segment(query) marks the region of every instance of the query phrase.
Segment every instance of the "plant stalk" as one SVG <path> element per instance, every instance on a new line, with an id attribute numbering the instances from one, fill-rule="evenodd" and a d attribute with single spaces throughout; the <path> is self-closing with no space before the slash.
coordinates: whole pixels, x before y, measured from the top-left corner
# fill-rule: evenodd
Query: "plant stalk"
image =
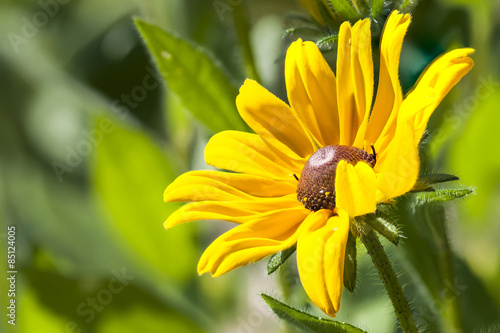
<path id="1" fill-rule="evenodd" d="M 369 226 L 363 223 L 360 223 L 360 237 L 366 248 L 382 280 L 393 305 L 395 312 L 403 332 L 408 333 L 414 333 L 419 332 L 411 312 L 410 308 L 394 270 L 375 231 Z"/>

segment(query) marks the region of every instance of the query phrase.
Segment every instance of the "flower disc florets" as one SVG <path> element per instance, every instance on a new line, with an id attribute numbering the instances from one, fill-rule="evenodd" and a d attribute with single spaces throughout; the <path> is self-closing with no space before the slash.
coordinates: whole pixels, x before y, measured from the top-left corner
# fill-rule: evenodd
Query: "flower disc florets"
<path id="1" fill-rule="evenodd" d="M 314 153 L 305 164 L 300 177 L 297 188 L 297 198 L 308 210 L 315 211 L 322 209 L 328 209 L 333 210 L 336 205 L 335 179 L 337 166 L 340 160 L 344 160 L 354 165 L 360 161 L 366 162 L 373 168 L 376 162 L 376 155 L 368 153 L 364 150 L 355 147 L 340 145 L 332 145 L 321 148 Z"/>

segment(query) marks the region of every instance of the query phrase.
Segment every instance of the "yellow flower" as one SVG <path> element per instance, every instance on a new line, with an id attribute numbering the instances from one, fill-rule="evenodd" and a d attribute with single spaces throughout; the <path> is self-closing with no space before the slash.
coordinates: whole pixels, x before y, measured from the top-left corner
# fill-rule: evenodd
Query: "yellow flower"
<path id="1" fill-rule="evenodd" d="M 166 229 L 193 220 L 219 219 L 240 224 L 217 238 L 204 252 L 198 264 L 199 275 L 208 272 L 215 277 L 297 244 L 297 264 L 301 282 L 312 301 L 328 315 L 334 316 L 339 309 L 343 285 L 344 258 L 351 217 L 374 212 L 377 204 L 402 195 L 413 188 L 419 173 L 418 145 L 432 112 L 448 92 L 474 65 L 468 55 L 474 51 L 468 48 L 454 50 L 441 56 L 428 67 L 410 93 L 404 99 L 398 77 L 399 58 L 404 36 L 410 22 L 410 16 L 393 12 L 387 20 L 380 45 L 381 61 L 377 95 L 372 107 L 374 76 L 371 46 L 370 20 L 358 21 L 352 28 L 347 22 L 342 24 L 339 32 L 336 77 L 314 43 L 297 40 L 288 48 L 285 64 L 285 75 L 289 106 L 254 81 L 246 80 L 236 100 L 239 113 L 256 134 L 233 131 L 224 131 L 213 136 L 205 148 L 205 159 L 208 164 L 233 172 L 211 171 L 191 171 L 180 176 L 165 190 L 164 201 L 189 202 L 171 215 L 165 223 Z"/>

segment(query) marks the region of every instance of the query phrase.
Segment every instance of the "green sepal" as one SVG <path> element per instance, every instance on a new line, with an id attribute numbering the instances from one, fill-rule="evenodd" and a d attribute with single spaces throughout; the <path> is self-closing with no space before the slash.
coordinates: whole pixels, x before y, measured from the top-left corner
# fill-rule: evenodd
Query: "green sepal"
<path id="1" fill-rule="evenodd" d="M 343 281 L 344 285 L 350 292 L 354 291 L 356 284 L 357 267 L 356 250 L 356 237 L 349 231 L 347 242 L 345 256 L 344 266 Z"/>
<path id="2" fill-rule="evenodd" d="M 364 216 L 364 221 L 372 227 L 376 231 L 392 243 L 397 246 L 399 243 L 400 237 L 400 233 L 396 224 L 389 216 L 379 210 L 378 210 L 373 214 L 368 214 Z"/>
<path id="3" fill-rule="evenodd" d="M 474 193 L 476 191 L 471 186 L 467 188 L 457 189 L 448 189 L 436 190 L 432 192 L 423 192 L 415 193 L 415 201 L 417 205 L 421 205 L 429 203 L 441 203 L 461 198 L 465 197 Z"/>
<path id="4" fill-rule="evenodd" d="M 420 175 L 415 185 L 410 192 L 433 191 L 435 190 L 431 186 L 435 184 L 446 182 L 459 180 L 460 179 L 456 176 L 448 174 L 439 173 L 435 174 L 430 174 Z"/>
<path id="5" fill-rule="evenodd" d="M 338 34 L 333 34 L 323 37 L 316 41 L 316 44 L 318 48 L 322 51 L 328 51 L 332 48 L 330 46 L 335 42 L 338 40 Z M 328 47 L 326 48 L 325 49 L 325 44 Z"/>
<path id="6" fill-rule="evenodd" d="M 185 107 L 202 123 L 209 129 L 215 132 L 232 129 L 242 131 L 248 131 L 249 129 L 237 112 L 235 101 L 238 91 L 237 85 L 233 83 L 227 72 L 201 48 L 190 43 L 154 25 L 136 18 L 134 21 L 157 65 L 162 76 L 166 80 L 171 91 L 179 97 Z"/>
<path id="7" fill-rule="evenodd" d="M 289 306 L 265 294 L 261 294 L 262 297 L 276 315 L 287 322 L 307 331 L 312 332 L 323 333 L 360 333 L 367 332 L 350 324 L 317 317 Z"/>
<path id="8" fill-rule="evenodd" d="M 360 19 L 360 15 L 357 10 L 349 0 L 323 0 L 323 3 L 325 3 L 325 7 L 333 9 L 337 14 L 341 17 L 342 21 L 349 21 L 353 23 Z"/>
<path id="9" fill-rule="evenodd" d="M 293 246 L 289 248 L 278 252 L 271 257 L 268 263 L 267 267 L 267 271 L 268 275 L 269 275 L 276 271 L 296 250 L 296 245 Z"/>

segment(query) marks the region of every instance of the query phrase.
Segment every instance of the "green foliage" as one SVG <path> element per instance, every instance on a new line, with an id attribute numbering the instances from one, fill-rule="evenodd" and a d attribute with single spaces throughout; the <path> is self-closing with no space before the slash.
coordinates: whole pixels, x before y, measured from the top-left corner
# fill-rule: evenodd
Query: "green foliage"
<path id="1" fill-rule="evenodd" d="M 373 19 L 378 19 L 382 10 L 384 6 L 384 1 L 382 0 L 373 0 L 371 1 L 370 14 L 370 18 Z"/>
<path id="2" fill-rule="evenodd" d="M 309 332 L 326 333 L 359 333 L 366 332 L 352 325 L 345 323 L 330 320 L 314 316 L 302 311 L 293 308 L 265 294 L 260 294 L 264 300 L 277 316 L 289 323 L 292 324 Z"/>
<path id="3" fill-rule="evenodd" d="M 157 270 L 174 279 L 180 281 L 184 280 L 195 275 L 195 270 L 191 263 L 196 260 L 196 252 L 192 237 L 193 226 L 186 226 L 166 232 L 162 227 L 162 222 L 179 206 L 175 204 L 165 204 L 162 200 L 162 194 L 167 185 L 174 180 L 175 176 L 167 158 L 151 138 L 142 130 L 115 121 L 113 130 L 97 148 L 92 165 L 96 192 L 102 200 L 114 223 L 111 227 L 123 237 L 132 256 L 138 256 L 141 262 L 153 271 Z"/>
<path id="4" fill-rule="evenodd" d="M 182 102 L 191 113 L 208 128 L 214 132 L 225 130 L 247 130 L 248 128 L 238 114 L 235 105 L 235 100 L 238 90 L 236 86 L 232 84 L 228 76 L 207 54 L 204 50 L 189 43 L 184 40 L 173 35 L 152 24 L 143 21 L 135 18 L 135 23 L 148 48 L 156 62 L 161 74 L 167 82 L 170 89 L 180 98 Z"/>
<path id="5" fill-rule="evenodd" d="M 441 203 L 457 199 L 466 197 L 474 193 L 474 188 L 470 188 L 456 189 L 445 189 L 426 192 L 421 192 L 414 194 L 415 198 L 415 202 L 420 205 L 430 203 Z"/>
<path id="6" fill-rule="evenodd" d="M 351 1 L 347 0 L 323 0 L 326 4 L 327 2 L 327 7 L 331 8 L 336 12 L 345 20 L 349 21 L 354 22 L 360 18 L 360 15 L 356 9 L 353 5 Z"/>
<path id="7" fill-rule="evenodd" d="M 0 332 L 89 332 L 218 332 L 231 329 L 252 311 L 244 306 L 263 287 L 254 280 L 254 265 L 216 279 L 196 276 L 196 263 L 203 248 L 222 231 L 210 223 L 186 224 L 165 232 L 161 223 L 179 205 L 162 203 L 162 191 L 182 170 L 204 168 L 202 151 L 207 139 L 198 122 L 211 132 L 229 129 L 249 130 L 238 115 L 234 101 L 244 75 L 257 79 L 260 74 L 267 89 L 286 100 L 282 67 L 287 44 L 298 38 L 316 41 L 334 68 L 337 30 L 341 22 L 367 16 L 372 20 L 373 56 L 377 63 L 380 32 L 391 8 L 412 12 L 412 23 L 406 36 L 399 68 L 403 91 L 407 92 L 427 63 L 446 50 L 461 46 L 475 47 L 474 68 L 445 98 L 429 122 L 428 150 L 421 152 L 422 170 L 449 170 L 478 191 L 459 185 L 450 189 L 446 183 L 458 178 L 449 174 L 422 175 L 414 192 L 396 200 L 396 209 L 382 208 L 369 223 L 394 244 L 401 237 L 398 247 L 385 246 L 402 281 L 418 323 L 429 332 L 453 331 L 460 322 L 464 332 L 497 332 L 500 315 L 500 274 L 498 241 L 500 158 L 493 143 L 499 142 L 500 101 L 498 57 L 500 41 L 494 38 L 499 22 L 494 1 L 446 0 L 446 6 L 436 1 L 358 1 L 315 0 L 321 23 L 297 19 L 293 25 L 281 17 L 292 11 L 304 18 L 308 13 L 287 1 L 217 1 L 226 11 L 219 13 L 212 2 L 199 0 L 145 1 L 41 1 L 37 2 L 8 0 L 0 3 L 0 77 L 0 194 L 0 235 L 9 224 L 17 227 L 18 301 L 16 328 L 2 321 Z M 267 317 L 260 331 L 289 332 L 288 322 L 309 331 L 351 329 L 342 320 L 376 332 L 394 332 L 394 314 L 387 312 L 387 297 L 378 281 L 372 284 L 373 266 L 365 251 L 356 251 L 355 239 L 348 238 L 343 284 L 352 291 L 357 277 L 361 281 L 352 294 L 345 291 L 337 322 L 314 317 L 266 296 L 284 322 Z M 124 268 L 136 278 L 88 323 L 76 308 L 107 289 L 113 270 Z M 111 118 L 114 127 L 59 178 L 51 163 L 65 163 L 69 152 L 81 146 L 103 117 Z M 295 267 L 288 266 L 277 275 L 264 278 L 283 282 L 285 295 L 297 305 L 306 302 Z M 140 96 L 151 57 L 167 82 L 168 89 L 159 86 Z M 267 269 L 276 270 L 294 252 L 291 248 L 273 256 Z M 117 120 L 116 101 L 124 108 L 123 95 L 133 98 L 124 119 Z M 131 12 L 145 18 L 136 21 L 146 48 L 132 23 Z M 285 40 L 278 39 L 282 26 L 289 28 Z M 9 288 L 4 278 L 0 290 Z M 442 202 L 468 197 L 446 205 Z M 14 33 L 19 44 L 11 41 Z"/>
<path id="8" fill-rule="evenodd" d="M 457 176 L 447 174 L 439 173 L 434 174 L 428 174 L 420 175 L 417 182 L 411 192 L 430 191 L 435 190 L 430 186 L 432 185 L 440 183 L 459 180 Z"/>
<path id="9" fill-rule="evenodd" d="M 356 239 L 354 235 L 349 231 L 346 249 L 344 267 L 343 279 L 344 285 L 350 292 L 354 291 L 356 285 L 357 269 L 357 258 Z"/>
<path id="10" fill-rule="evenodd" d="M 296 249 L 296 245 L 293 246 L 289 248 L 278 252 L 271 257 L 268 263 L 267 268 L 267 275 L 271 274 L 277 270 L 295 251 Z"/>
<path id="11" fill-rule="evenodd" d="M 400 234 L 396 224 L 388 215 L 383 213 L 381 210 L 377 210 L 377 212 L 373 214 L 366 215 L 363 221 L 370 225 L 371 227 L 395 245 L 399 245 Z"/>
<path id="12" fill-rule="evenodd" d="M 444 208 L 440 205 L 415 205 L 414 199 L 408 196 L 398 202 L 396 209 L 398 214 L 401 231 L 405 237 L 405 242 L 398 247 L 402 252 L 394 252 L 403 257 L 404 265 L 409 265 L 411 274 L 406 275 L 407 287 L 405 291 L 419 296 L 413 300 L 416 318 L 417 317 L 433 331 L 440 331 L 451 325 L 450 321 L 462 322 L 469 332 L 479 328 L 483 323 L 492 322 L 500 315 L 499 309 L 490 293 L 484 287 L 481 281 L 477 279 L 464 262 L 455 255 L 449 241 Z M 453 310 L 454 304 L 459 298 L 463 308 Z M 453 313 L 461 317 L 453 318 Z"/>

